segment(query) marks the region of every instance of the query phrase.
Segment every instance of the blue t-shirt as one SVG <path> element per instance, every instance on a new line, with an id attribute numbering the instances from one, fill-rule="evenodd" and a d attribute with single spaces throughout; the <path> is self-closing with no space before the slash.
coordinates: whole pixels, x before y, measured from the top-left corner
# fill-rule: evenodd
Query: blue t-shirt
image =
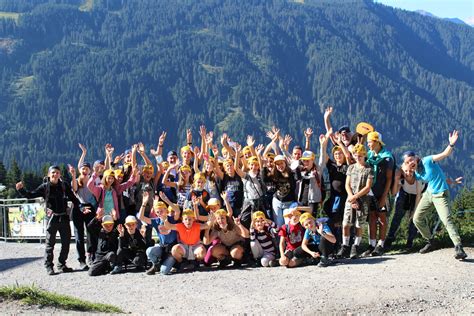
<path id="1" fill-rule="evenodd" d="M 151 220 L 151 224 L 153 228 L 155 228 L 156 231 L 160 241 L 160 244 L 165 245 L 171 244 L 176 242 L 177 238 L 177 233 L 173 230 L 169 230 L 164 227 L 164 222 L 159 218 L 152 218 Z M 173 216 L 168 216 L 168 220 L 171 224 L 175 224 L 176 222 Z"/>
<path id="2" fill-rule="evenodd" d="M 437 163 L 433 161 L 433 156 L 427 156 L 422 159 L 424 170 L 420 173 L 416 172 L 415 175 L 416 179 L 428 183 L 428 189 L 432 194 L 436 194 L 441 193 L 449 189 L 444 173 L 440 167 Z"/>
<path id="3" fill-rule="evenodd" d="M 307 228 L 304 235 L 304 239 L 310 240 L 309 241 L 309 243 L 320 245 L 321 237 L 317 231 L 315 232 L 312 231 L 308 229 Z M 331 231 L 329 227 L 326 223 L 318 223 L 319 225 L 323 225 L 323 231 L 327 233 L 331 233 Z"/>

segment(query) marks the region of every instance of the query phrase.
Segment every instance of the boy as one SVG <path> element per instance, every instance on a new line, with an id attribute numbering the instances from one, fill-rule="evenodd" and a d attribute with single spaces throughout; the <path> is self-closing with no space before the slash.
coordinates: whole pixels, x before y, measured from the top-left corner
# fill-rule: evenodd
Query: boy
<path id="1" fill-rule="evenodd" d="M 373 170 L 365 163 L 365 159 L 367 152 L 363 144 L 356 144 L 352 151 L 356 163 L 348 167 L 345 187 L 348 194 L 345 206 L 343 220 L 343 245 L 337 255 L 337 257 L 350 257 L 352 260 L 358 258 L 359 252 L 359 246 L 362 239 L 362 225 L 365 223 L 368 212 L 371 197 L 368 194 L 372 186 L 373 178 Z M 354 243 L 349 249 L 350 232 L 350 228 L 353 224 L 356 229 Z"/>
<path id="2" fill-rule="evenodd" d="M 146 257 L 145 253 L 146 249 L 146 243 L 144 237 L 141 233 L 137 228 L 137 220 L 135 216 L 129 215 L 125 220 L 125 224 L 126 230 L 120 223 L 117 227 L 119 234 L 119 249 L 117 254 L 119 259 L 118 263 L 112 271 L 111 274 L 116 274 L 122 272 L 122 268 L 121 264 L 125 261 L 131 261 L 135 266 L 136 270 L 141 270 L 146 264 Z"/>
<path id="3" fill-rule="evenodd" d="M 88 272 L 90 276 L 96 276 L 106 274 L 110 271 L 111 267 L 115 267 L 118 260 L 116 254 L 118 246 L 118 232 L 114 228 L 114 221 L 111 215 L 107 215 L 102 217 L 96 217 L 89 223 L 88 228 L 92 229 L 100 225 L 102 228 L 99 233 L 98 238 L 98 243 L 95 258 Z"/>
<path id="4" fill-rule="evenodd" d="M 301 258 L 296 257 L 295 253 L 294 253 L 297 248 L 300 247 L 302 242 L 304 233 L 304 229 L 301 225 L 299 221 L 301 214 L 302 213 L 295 208 L 293 209 L 289 209 L 285 212 L 284 217 L 289 219 L 288 224 L 282 225 L 279 232 L 280 240 L 279 244 L 280 254 L 280 258 L 279 262 L 281 266 L 285 266 L 290 268 L 295 267 L 301 264 L 302 262 Z"/>
<path id="5" fill-rule="evenodd" d="M 71 236 L 70 219 L 67 209 L 67 201 L 69 200 L 73 202 L 75 208 L 79 206 L 79 201 L 72 191 L 70 185 L 60 179 L 61 175 L 60 167 L 56 165 L 51 165 L 48 170 L 48 180 L 39 186 L 32 192 L 25 190 L 22 182 L 17 182 L 16 187 L 17 191 L 24 197 L 30 199 L 40 197 L 44 197 L 47 212 L 50 217 L 46 231 L 46 237 L 45 260 L 44 264 L 49 275 L 56 275 L 53 268 L 54 248 L 56 240 L 56 235 L 59 230 L 61 241 L 61 249 L 57 267 L 61 272 L 72 272 L 72 269 L 65 264 L 68 256 Z M 73 178 L 75 178 L 75 168 L 69 167 Z"/>

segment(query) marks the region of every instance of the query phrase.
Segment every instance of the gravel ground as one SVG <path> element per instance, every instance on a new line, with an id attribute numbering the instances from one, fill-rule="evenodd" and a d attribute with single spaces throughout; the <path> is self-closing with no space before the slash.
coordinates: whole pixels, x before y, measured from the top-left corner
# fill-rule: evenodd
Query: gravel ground
<path id="1" fill-rule="evenodd" d="M 282 268 L 230 269 L 215 271 L 202 271 L 165 276 L 148 276 L 143 273 L 130 273 L 111 276 L 89 277 L 86 272 L 78 271 L 73 273 L 47 276 L 42 265 L 43 246 L 36 244 L 0 243 L 0 285 L 10 285 L 14 284 L 29 285 L 34 284 L 44 289 L 81 298 L 87 300 L 115 305 L 130 313 L 137 314 L 266 314 L 282 313 L 313 314 L 318 311 L 340 314 L 383 314 L 453 314 L 474 315 L 474 248 L 464 248 L 470 257 L 462 262 L 453 259 L 454 249 L 443 249 L 424 255 L 416 254 L 386 255 L 382 257 L 365 258 L 353 261 L 345 260 L 327 268 L 311 266 L 292 269 Z M 12 302 L 0 302 L 1 314 L 39 314 L 64 314 L 63 311 L 22 306 Z M 72 243 L 69 264 L 72 268 L 79 268 Z"/>

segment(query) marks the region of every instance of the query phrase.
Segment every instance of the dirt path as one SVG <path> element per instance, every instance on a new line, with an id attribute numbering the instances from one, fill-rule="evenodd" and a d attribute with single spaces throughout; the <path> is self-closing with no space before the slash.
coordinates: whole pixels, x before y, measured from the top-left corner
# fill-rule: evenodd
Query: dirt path
<path id="1" fill-rule="evenodd" d="M 427 254 L 392 255 L 341 262 L 325 269 L 314 266 L 291 269 L 281 268 L 266 268 L 212 271 L 205 271 L 167 276 L 147 276 L 143 273 L 131 273 L 112 276 L 89 277 L 85 271 L 53 276 L 47 276 L 42 265 L 43 247 L 37 244 L 2 243 L 0 245 L 0 285 L 22 284 L 27 285 L 34 284 L 46 290 L 69 295 L 92 301 L 115 305 L 134 314 L 155 314 L 159 313 L 192 314 L 196 313 L 223 314 L 267 314 L 280 313 L 312 314 L 318 311 L 337 313 L 380 313 L 474 314 L 474 248 L 465 248 L 470 258 L 462 263 L 453 258 L 454 249 L 443 249 Z M 20 313 L 22 309 L 14 304 L 1 304 L 3 313 Z M 71 243 L 70 266 L 77 269 L 74 247 Z"/>

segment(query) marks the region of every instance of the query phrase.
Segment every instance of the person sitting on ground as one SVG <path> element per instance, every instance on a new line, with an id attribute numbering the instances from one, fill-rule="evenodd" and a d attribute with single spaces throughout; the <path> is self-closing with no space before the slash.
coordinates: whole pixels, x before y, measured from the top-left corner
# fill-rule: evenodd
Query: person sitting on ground
<path id="1" fill-rule="evenodd" d="M 118 257 L 119 259 L 111 274 L 116 274 L 122 272 L 122 264 L 130 262 L 134 265 L 137 271 L 142 271 L 145 266 L 147 261 L 145 252 L 147 248 L 144 236 L 145 232 L 145 229 L 139 230 L 137 228 L 137 220 L 135 216 L 129 215 L 125 220 L 125 225 L 126 229 L 124 229 L 122 224 L 117 225 L 117 229 L 119 233 L 119 242 Z"/>
<path id="2" fill-rule="evenodd" d="M 233 218 L 229 217 L 226 210 L 220 209 L 215 212 L 212 221 L 212 226 L 205 233 L 203 241 L 206 245 L 213 244 L 209 249 L 210 255 L 218 261 L 220 267 L 224 267 L 228 265 L 233 261 L 235 266 L 240 266 L 240 264 L 244 254 L 244 239 L 249 237 L 249 231 L 240 222 L 239 218 Z"/>
<path id="3" fill-rule="evenodd" d="M 437 162 L 438 162 L 450 156 L 458 139 L 458 131 L 455 130 L 449 134 L 448 145 L 444 151 L 438 154 L 427 156 L 421 159 L 417 156 L 413 157 L 407 157 L 404 162 L 408 165 L 411 172 L 415 174 L 416 179 L 426 182 L 428 186 L 426 191 L 423 195 L 415 211 L 413 221 L 423 238 L 427 241 L 425 246 L 420 251 L 420 253 L 426 253 L 434 250 L 433 237 L 427 222 L 426 218 L 434 206 L 439 217 L 445 226 L 452 241 L 455 247 L 455 258 L 459 260 L 464 260 L 467 256 L 463 249 L 460 237 L 451 217 L 451 212 L 449 206 L 449 188 L 444 173 Z"/>
<path id="4" fill-rule="evenodd" d="M 252 220 L 250 230 L 250 244 L 253 257 L 257 263 L 264 267 L 274 267 L 278 265 L 277 261 L 275 260 L 276 256 L 275 241 L 275 236 L 278 232 L 276 224 L 270 220 L 266 218 L 265 213 L 261 211 L 258 211 L 252 214 Z"/>
<path id="5" fill-rule="evenodd" d="M 117 254 L 119 233 L 114 227 L 114 221 L 112 216 L 108 215 L 101 217 L 102 210 L 97 215 L 88 225 L 91 229 L 91 231 L 95 231 L 97 227 L 101 227 L 98 237 L 98 244 L 95 258 L 90 267 L 88 274 L 91 276 L 103 275 L 114 269 L 118 261 Z"/>
<path id="6" fill-rule="evenodd" d="M 299 246 L 300 248 L 302 242 L 305 230 L 299 221 L 301 214 L 296 207 L 292 209 L 288 209 L 284 215 L 284 217 L 289 219 L 288 224 L 282 225 L 279 231 L 280 240 L 279 244 L 280 256 L 279 262 L 281 266 L 285 266 L 289 268 L 299 266 L 302 262 L 302 258 L 297 257 L 295 251 Z"/>
<path id="7" fill-rule="evenodd" d="M 173 246 L 171 251 L 172 255 L 179 264 L 185 259 L 191 262 L 196 269 L 199 265 L 199 262 L 203 261 L 206 253 L 206 249 L 202 243 L 200 237 L 200 231 L 210 228 L 210 223 L 201 224 L 196 221 L 196 218 L 193 210 L 189 209 L 185 209 L 182 213 L 182 223 L 173 224 L 169 222 L 167 216 L 161 215 L 161 219 L 164 221 L 164 225 L 166 229 L 177 231 L 179 240 L 180 242 L 174 246 Z"/>
<path id="8" fill-rule="evenodd" d="M 174 245 L 177 244 L 177 236 L 176 232 L 165 228 L 162 217 L 167 216 L 168 221 L 174 224 L 179 220 L 180 214 L 180 210 L 178 205 L 171 202 L 163 192 L 160 192 L 160 197 L 163 201 L 155 199 L 153 203 L 153 210 L 157 216 L 156 218 L 150 218 L 144 215 L 144 211 L 145 207 L 141 207 L 139 212 L 138 219 L 148 225 L 149 225 L 155 229 L 159 239 L 159 243 L 147 248 L 146 253 L 147 256 L 152 265 L 150 269 L 146 271 L 146 274 L 153 275 L 158 271 L 164 275 L 168 275 L 175 264 L 175 260 L 171 254 L 171 250 Z M 143 197 L 143 204 L 146 204 L 151 197 L 148 192 L 144 192 Z M 169 205 L 174 214 L 170 214 L 165 203 Z"/>
<path id="9" fill-rule="evenodd" d="M 366 150 L 363 144 L 356 144 L 353 149 L 353 157 L 357 162 L 348 167 L 345 187 L 348 195 L 345 206 L 343 220 L 343 245 L 337 255 L 337 257 L 344 258 L 350 256 L 351 260 L 359 257 L 359 248 L 362 238 L 362 226 L 366 221 L 371 197 L 368 194 L 371 188 L 373 179 L 373 171 L 365 162 Z M 351 248 L 349 247 L 350 231 L 350 226 L 355 226 L 355 234 L 354 243 Z"/>
<path id="10" fill-rule="evenodd" d="M 295 253 L 296 257 L 308 257 L 313 258 L 314 262 L 318 261 L 318 267 L 326 267 L 330 264 L 329 257 L 333 250 L 336 239 L 329 227 L 326 223 L 319 220 L 318 221 L 309 213 L 304 213 L 300 218 L 300 224 L 306 229 L 302 243 L 301 248 L 296 248 Z"/>

